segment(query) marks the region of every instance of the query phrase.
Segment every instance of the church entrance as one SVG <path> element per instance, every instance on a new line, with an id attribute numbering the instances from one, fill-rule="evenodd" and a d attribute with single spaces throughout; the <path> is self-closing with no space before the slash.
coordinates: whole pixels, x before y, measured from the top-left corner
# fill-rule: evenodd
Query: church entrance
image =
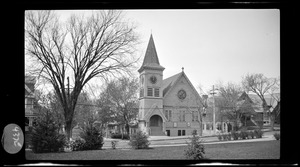
<path id="1" fill-rule="evenodd" d="M 150 135 L 153 136 L 161 136 L 166 135 L 163 132 L 163 122 L 162 118 L 158 115 L 153 115 L 152 117 L 151 115 L 149 122 L 150 120 L 150 127 L 149 125 L 150 131 Z"/>

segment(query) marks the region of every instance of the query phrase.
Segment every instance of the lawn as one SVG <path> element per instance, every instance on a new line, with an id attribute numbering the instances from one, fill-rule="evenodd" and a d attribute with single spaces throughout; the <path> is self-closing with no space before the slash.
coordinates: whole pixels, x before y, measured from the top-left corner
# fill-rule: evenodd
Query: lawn
<path id="1" fill-rule="evenodd" d="M 26 150 L 26 159 L 29 160 L 165 160 L 174 160 L 185 159 L 184 155 L 184 151 L 186 148 L 186 146 L 173 146 L 171 147 L 157 147 L 144 150 L 120 149 L 113 150 L 109 149 L 89 151 L 78 151 L 67 153 L 45 153 L 35 154 Z M 206 158 L 211 159 L 280 159 L 280 141 L 273 140 L 273 141 L 250 142 L 240 143 L 233 143 L 215 144 L 205 145 Z"/>

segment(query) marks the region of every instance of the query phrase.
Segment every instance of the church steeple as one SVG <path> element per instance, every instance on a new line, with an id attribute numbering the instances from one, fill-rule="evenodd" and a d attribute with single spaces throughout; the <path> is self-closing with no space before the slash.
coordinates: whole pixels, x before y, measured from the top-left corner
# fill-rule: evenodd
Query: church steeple
<path id="1" fill-rule="evenodd" d="M 144 59 L 143 63 L 138 72 L 142 72 L 145 69 L 149 69 L 164 70 L 165 68 L 160 65 L 156 50 L 154 43 L 153 37 L 151 33 L 151 35 L 148 44 Z"/>

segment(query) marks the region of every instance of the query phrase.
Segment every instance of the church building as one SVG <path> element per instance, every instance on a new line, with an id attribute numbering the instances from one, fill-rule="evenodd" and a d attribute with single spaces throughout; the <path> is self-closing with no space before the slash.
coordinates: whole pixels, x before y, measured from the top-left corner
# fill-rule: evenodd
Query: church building
<path id="1" fill-rule="evenodd" d="M 138 70 L 140 82 L 139 105 L 139 113 L 138 117 L 139 121 L 138 125 L 139 129 L 151 136 L 161 136 L 165 135 L 170 136 L 178 136 L 191 135 L 193 130 L 197 130 L 197 134 L 201 134 L 201 119 L 198 111 L 202 111 L 203 106 L 201 103 L 201 98 L 196 90 L 184 72 L 183 67 L 181 72 L 165 79 L 163 77 L 163 72 L 165 68 L 161 65 L 160 65 L 153 38 L 151 33 L 150 38 L 142 65 Z"/>

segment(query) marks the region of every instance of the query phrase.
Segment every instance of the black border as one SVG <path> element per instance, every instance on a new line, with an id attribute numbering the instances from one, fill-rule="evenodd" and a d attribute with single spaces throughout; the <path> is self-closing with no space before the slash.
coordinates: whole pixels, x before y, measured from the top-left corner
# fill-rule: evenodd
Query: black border
<path id="1" fill-rule="evenodd" d="M 221 1 L 213 2 L 187 1 L 164 2 L 158 1 L 90 1 L 77 1 L 23 1 L 19 2 L 15 1 L 10 2 L 6 1 L 3 6 L 2 25 L 2 36 L 2 44 L 4 44 L 2 51 L 2 71 L 2 83 L 5 85 L 1 87 L 2 107 L 1 133 L 7 124 L 12 123 L 17 123 L 21 128 L 24 123 L 24 28 L 24 14 L 25 10 L 49 9 L 135 9 L 214 9 L 280 9 L 280 30 L 281 54 L 280 58 L 281 74 L 281 94 L 282 98 L 281 107 L 283 111 L 281 115 L 281 156 L 279 160 L 228 160 L 216 161 L 212 160 L 194 161 L 169 160 L 163 161 L 133 161 L 129 160 L 123 161 L 30 161 L 25 159 L 25 151 L 24 147 L 18 154 L 8 154 L 1 148 L 1 163 L 8 165 L 26 164 L 42 162 L 44 163 L 73 164 L 110 165 L 135 165 L 140 164 L 145 165 L 178 166 L 201 163 L 218 163 L 249 164 L 264 165 L 273 164 L 284 165 L 299 164 L 296 157 L 298 149 L 296 143 L 298 127 L 295 114 L 298 109 L 293 100 L 293 94 L 297 96 L 296 86 L 297 82 L 295 81 L 298 69 L 289 60 L 296 60 L 293 56 L 298 53 L 294 51 L 296 41 L 293 40 L 296 34 L 295 28 L 297 24 L 296 17 L 296 4 L 292 3 L 274 2 L 225 2 Z M 284 89 L 289 85 L 294 85 L 288 90 Z M 291 72 L 283 74 L 286 70 Z M 292 78 L 288 77 L 292 73 Z M 287 94 L 294 93 L 291 95 Z"/>

